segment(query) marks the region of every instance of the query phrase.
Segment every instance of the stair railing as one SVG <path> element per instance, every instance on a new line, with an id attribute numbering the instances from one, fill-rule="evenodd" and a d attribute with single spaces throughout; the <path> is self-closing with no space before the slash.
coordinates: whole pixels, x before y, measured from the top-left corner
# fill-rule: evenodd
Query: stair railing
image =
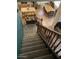
<path id="1" fill-rule="evenodd" d="M 37 32 L 41 37 L 43 40 L 53 53 L 54 55 L 55 53 L 55 56 L 59 59 L 61 58 L 61 54 L 58 53 L 61 53 L 61 34 L 60 33 L 53 30 L 51 30 L 39 24 L 37 24 Z"/>

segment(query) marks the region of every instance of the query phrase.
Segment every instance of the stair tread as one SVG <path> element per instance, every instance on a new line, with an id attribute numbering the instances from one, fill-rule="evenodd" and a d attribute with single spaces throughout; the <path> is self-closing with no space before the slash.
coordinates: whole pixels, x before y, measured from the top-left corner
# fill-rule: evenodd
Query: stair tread
<path id="1" fill-rule="evenodd" d="M 23 40 L 27 40 L 38 39 L 42 39 L 39 37 L 24 37 Z"/>
<path id="2" fill-rule="evenodd" d="M 28 40 L 22 43 L 25 44 L 30 44 L 31 43 L 40 41 L 43 42 L 43 40 Z"/>
<path id="3" fill-rule="evenodd" d="M 31 51 L 27 53 L 23 53 L 19 55 L 21 56 L 28 56 L 30 58 L 34 58 L 39 57 L 45 55 L 50 54 L 49 50 L 46 48 L 44 49 L 37 50 L 35 51 Z"/>
<path id="4" fill-rule="evenodd" d="M 37 44 L 38 45 L 44 42 L 42 41 L 38 41 L 34 42 L 34 41 L 30 43 L 29 42 L 21 44 L 23 45 L 21 46 L 24 46 L 35 45 Z"/>
<path id="5" fill-rule="evenodd" d="M 21 55 L 29 54 L 33 53 L 32 54 L 36 52 L 43 51 L 48 51 L 48 48 L 44 48 L 46 49 L 41 49 L 33 51 L 31 51 L 27 53 L 22 53 Z"/>
<path id="6" fill-rule="evenodd" d="M 46 55 L 35 58 L 33 59 L 54 59 L 52 55 L 53 54 L 49 54 L 47 55 Z"/>
<path id="7" fill-rule="evenodd" d="M 39 44 L 41 45 L 37 45 L 29 47 L 25 47 L 23 48 L 22 46 L 21 51 L 23 49 L 35 47 L 42 46 L 46 46 L 43 44 Z"/>
<path id="8" fill-rule="evenodd" d="M 23 42 L 31 41 L 36 40 L 43 40 L 39 38 L 33 38 L 35 39 L 31 38 L 33 39 L 24 39 Z"/>
<path id="9" fill-rule="evenodd" d="M 25 37 L 30 38 L 35 38 L 33 37 L 37 38 L 40 36 L 36 35 L 24 35 L 24 38 L 27 38 Z"/>
<path id="10" fill-rule="evenodd" d="M 33 51 L 46 48 L 47 47 L 43 44 L 39 44 L 41 45 L 37 45 L 29 47 L 25 47 L 21 49 L 22 52 L 26 52 Z"/>

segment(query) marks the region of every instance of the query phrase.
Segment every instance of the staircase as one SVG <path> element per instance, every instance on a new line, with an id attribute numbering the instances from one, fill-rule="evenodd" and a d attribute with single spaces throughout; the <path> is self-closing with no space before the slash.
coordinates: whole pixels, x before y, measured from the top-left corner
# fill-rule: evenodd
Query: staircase
<path id="1" fill-rule="evenodd" d="M 20 49 L 21 53 L 19 54 L 18 59 L 54 59 L 53 55 L 52 54 L 46 46 L 41 38 L 37 33 L 37 26 L 34 24 L 30 24 L 26 25 L 26 27 L 24 29 L 24 37 L 22 43 L 22 48 Z"/>

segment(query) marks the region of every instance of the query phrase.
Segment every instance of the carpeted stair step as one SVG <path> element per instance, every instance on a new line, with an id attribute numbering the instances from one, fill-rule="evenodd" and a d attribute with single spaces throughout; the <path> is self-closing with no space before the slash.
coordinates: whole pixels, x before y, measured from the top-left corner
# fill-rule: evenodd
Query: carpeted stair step
<path id="1" fill-rule="evenodd" d="M 37 51 L 32 51 L 25 53 L 20 54 L 20 56 L 26 56 L 30 59 L 42 56 L 50 54 L 49 50 L 46 48 L 45 49 L 35 50 Z"/>
<path id="2" fill-rule="evenodd" d="M 29 47 L 25 47 L 21 49 L 22 54 L 24 52 L 28 52 L 37 50 L 46 48 L 47 47 L 43 44 L 39 44 L 41 45 L 37 45 Z"/>
<path id="3" fill-rule="evenodd" d="M 50 54 L 46 55 L 35 58 L 33 59 L 53 59 L 55 58 L 51 55 L 53 54 Z"/>

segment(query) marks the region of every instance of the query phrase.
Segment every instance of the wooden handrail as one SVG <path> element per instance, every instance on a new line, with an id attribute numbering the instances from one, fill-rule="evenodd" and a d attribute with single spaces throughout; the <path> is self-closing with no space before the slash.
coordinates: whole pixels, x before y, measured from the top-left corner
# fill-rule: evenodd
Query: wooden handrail
<path id="1" fill-rule="evenodd" d="M 62 34 L 58 32 L 52 29 L 52 30 L 43 26 L 39 24 L 36 25 L 43 27 L 44 28 L 46 28 L 44 29 L 51 31 L 49 32 L 53 32 L 59 35 L 60 35 Z"/>
<path id="2" fill-rule="evenodd" d="M 37 32 L 41 37 L 46 44 L 50 49 L 52 51 L 53 51 L 56 56 L 60 59 L 59 57 L 61 56 L 58 56 L 58 53 L 61 52 L 61 46 L 60 48 L 61 44 L 61 34 L 58 32 L 57 32 L 54 30 L 49 29 L 43 26 L 38 23 L 37 24 Z M 57 51 L 55 50 L 58 49 Z M 58 47 L 59 45 L 59 49 Z"/>

